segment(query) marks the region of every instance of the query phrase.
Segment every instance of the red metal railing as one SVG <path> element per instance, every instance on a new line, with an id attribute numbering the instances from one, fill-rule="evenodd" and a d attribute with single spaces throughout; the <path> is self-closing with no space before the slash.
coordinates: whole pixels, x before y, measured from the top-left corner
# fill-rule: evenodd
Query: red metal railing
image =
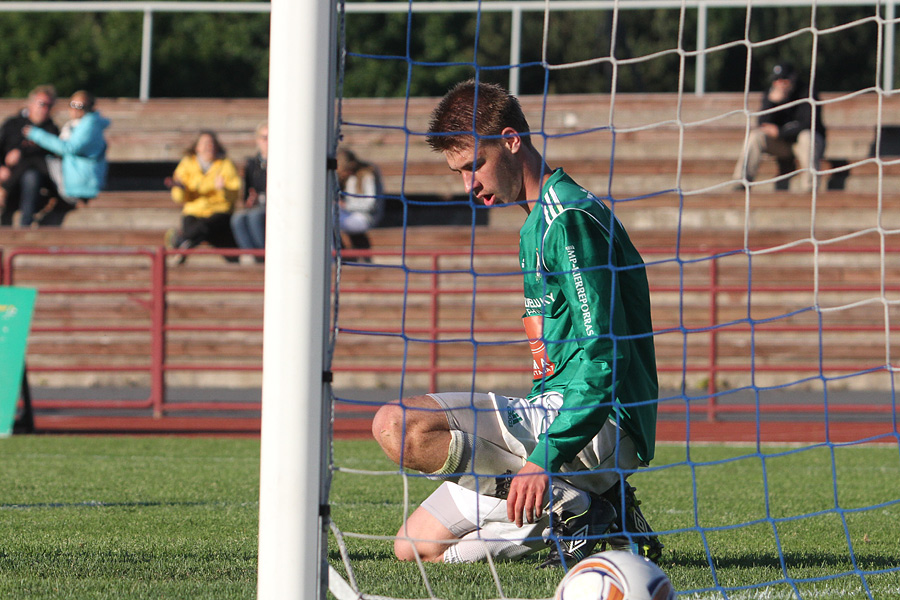
<path id="1" fill-rule="evenodd" d="M 210 254 L 236 256 L 242 252 L 231 250 L 170 251 L 161 247 L 154 249 L 81 250 L 62 248 L 34 248 L 0 251 L 0 281 L 4 285 L 24 285 L 38 288 L 38 301 L 31 329 L 32 338 L 45 334 L 106 334 L 110 336 L 144 333 L 148 340 L 146 361 L 121 364 L 112 357 L 84 356 L 82 360 L 67 363 L 32 360 L 31 350 L 27 362 L 27 373 L 39 376 L 43 373 L 138 373 L 149 379 L 149 396 L 138 400 L 99 398 L 88 399 L 50 398 L 33 398 L 35 409 L 90 409 L 149 410 L 157 417 L 176 412 L 221 410 L 238 411 L 259 411 L 259 402 L 170 402 L 167 397 L 167 373 L 192 371 L 261 371 L 261 356 L 227 364 L 190 361 L 180 363 L 166 355 L 168 335 L 175 332 L 262 332 L 262 320 L 253 326 L 172 324 L 168 316 L 169 299 L 173 294 L 198 293 L 220 294 L 255 293 L 262 297 L 263 285 L 174 284 L 169 282 L 167 260 L 172 255 L 188 254 L 197 255 Z M 137 304 L 145 310 L 135 324 L 109 324 L 100 320 L 87 325 L 45 324 L 40 299 L 53 296 L 64 298 L 107 297 L 110 301 Z M 120 285 L 115 282 L 85 285 L 75 277 L 62 282 L 28 278 L 34 270 L 49 271 L 49 276 L 66 278 L 51 268 L 17 263 L 27 258 L 46 258 L 48 262 L 74 257 L 93 263 L 94 267 L 77 267 L 84 271 L 101 273 L 109 267 L 104 259 L 132 258 L 141 263 L 121 270 L 145 275 L 140 284 Z"/>
<path id="2" fill-rule="evenodd" d="M 900 326 L 863 324 L 835 325 L 781 323 L 784 318 L 756 321 L 719 322 L 723 299 L 736 294 L 841 294 L 870 294 L 883 295 L 900 292 L 900 284 L 875 278 L 869 283 L 846 283 L 825 275 L 832 267 L 821 266 L 822 279 L 807 283 L 792 280 L 772 283 L 723 283 L 721 263 L 735 257 L 757 256 L 757 262 L 769 256 L 842 255 L 886 256 L 894 263 L 900 262 L 898 251 L 879 247 L 856 247 L 822 244 L 815 248 L 811 245 L 783 248 L 776 252 L 758 253 L 731 250 L 718 253 L 710 249 L 682 249 L 676 258 L 671 249 L 652 248 L 641 251 L 648 264 L 652 294 L 706 294 L 708 321 L 687 328 L 678 324 L 678 314 L 668 316 L 672 324 L 654 314 L 655 334 L 658 338 L 668 332 L 707 337 L 705 360 L 682 358 L 676 361 L 658 361 L 659 373 L 704 374 L 707 382 L 702 401 L 661 404 L 660 411 L 674 413 L 703 413 L 710 422 L 727 413 L 823 413 L 823 403 L 792 402 L 756 404 L 730 404 L 720 402 L 719 397 L 729 392 L 719 389 L 720 376 L 730 373 L 779 373 L 818 377 L 824 380 L 836 380 L 855 374 L 893 371 L 896 367 L 887 361 L 897 353 L 884 352 L 881 363 L 850 355 L 839 361 L 814 359 L 819 347 L 810 351 L 812 358 L 799 356 L 793 361 L 758 361 L 730 364 L 722 359 L 721 338 L 738 334 L 768 333 L 788 336 L 805 333 L 895 333 Z M 395 286 L 350 283 L 341 286 L 341 295 L 384 295 L 427 296 L 430 304 L 429 325 L 416 327 L 392 324 L 367 324 L 363 330 L 345 326 L 341 331 L 353 335 L 399 336 L 424 335 L 433 340 L 452 334 L 508 334 L 510 343 L 524 342 L 520 325 L 515 319 L 510 327 L 481 322 L 473 328 L 455 325 L 442 325 L 440 297 L 472 293 L 472 289 L 450 289 L 440 284 L 441 260 L 464 256 L 498 256 L 495 250 L 475 251 L 417 250 L 404 253 L 406 259 L 420 258 L 430 265 L 418 267 L 432 272 L 430 286 L 410 286 L 405 282 Z M 472 372 L 472 366 L 448 366 L 440 363 L 440 344 L 430 344 L 428 365 L 397 364 L 378 367 L 377 371 L 399 373 L 428 373 L 430 391 L 439 389 L 437 381 L 441 374 L 467 374 Z M 698 283 L 657 284 L 652 274 L 654 267 L 665 263 L 677 264 L 698 261 L 705 266 L 705 281 Z M 830 403 L 828 413 L 889 415 L 894 409 L 890 401 L 871 405 Z M 527 352 L 521 351 L 521 359 L 512 366 L 479 362 L 476 369 L 481 373 L 522 373 L 531 369 L 525 358 Z M 521 285 L 518 280 L 515 285 L 479 287 L 477 293 L 517 297 L 521 295 Z M 371 366 L 348 363 L 335 366 L 335 370 L 361 373 L 376 370 Z M 890 278 L 890 269 L 898 270 L 898 265 L 881 266 Z M 816 315 L 817 307 L 809 306 L 803 311 Z M 378 256 L 379 252 L 361 253 Z"/>
<path id="3" fill-rule="evenodd" d="M 236 284 L 233 270 L 227 282 L 171 283 L 167 257 L 179 251 L 156 250 L 118 250 L 28 249 L 0 250 L 0 280 L 5 285 L 35 285 L 40 297 L 108 297 L 138 304 L 147 314 L 132 325 L 46 323 L 39 305 L 32 327 L 32 334 L 143 334 L 149 339 L 147 360 L 131 364 L 118 364 L 109 358 L 91 362 L 88 357 L 65 364 L 50 364 L 29 358 L 28 373 L 137 372 L 149 378 L 149 397 L 140 399 L 89 399 L 85 400 L 34 398 L 35 409 L 134 409 L 151 411 L 156 417 L 188 411 L 259 411 L 259 402 L 172 402 L 167 399 L 167 374 L 191 371 L 261 372 L 260 356 L 229 362 L 202 360 L 174 360 L 167 351 L 169 336 L 174 333 L 261 333 L 263 320 L 250 324 L 174 324 L 169 317 L 170 298 L 177 294 L 250 294 L 262 297 L 262 283 Z M 860 333 L 873 332 L 885 333 L 884 325 L 858 323 L 824 328 L 821 324 L 792 323 L 788 320 L 719 322 L 723 303 L 733 295 L 808 293 L 813 291 L 807 282 L 723 283 L 722 262 L 748 253 L 741 251 L 716 254 L 706 249 L 682 250 L 674 257 L 672 249 L 644 249 L 653 295 L 707 295 L 708 321 L 688 327 L 682 323 L 684 316 L 678 309 L 655 323 L 657 335 L 705 336 L 706 352 L 704 359 L 661 360 L 658 366 L 660 373 L 705 374 L 708 384 L 704 402 L 661 406 L 661 410 L 701 412 L 711 421 L 723 414 L 753 410 L 803 412 L 822 412 L 822 404 L 768 404 L 764 407 L 722 404 L 717 399 L 717 382 L 723 373 L 784 372 L 829 375 L 894 369 L 887 351 L 882 365 L 849 355 L 845 361 L 815 361 L 729 362 L 722 357 L 722 336 L 765 332 L 783 335 L 838 332 Z M 361 284 L 346 276 L 340 287 L 341 302 L 349 302 L 353 297 L 377 294 L 428 297 L 427 326 L 405 327 L 401 322 L 372 328 L 371 323 L 339 323 L 344 335 L 418 335 L 430 341 L 454 335 L 508 334 L 510 345 L 525 340 L 516 318 L 508 326 L 474 321 L 469 328 L 442 318 L 442 300 L 454 295 L 474 293 L 472 289 L 442 282 L 443 276 L 455 270 L 444 265 L 449 261 L 473 254 L 468 250 L 450 251 L 436 249 L 401 253 L 385 251 L 357 252 L 375 257 L 375 263 L 353 269 L 382 269 L 381 261 L 389 261 L 391 269 L 404 268 L 408 261 L 423 261 L 417 270 L 426 284 L 380 284 L 375 277 Z M 130 269 L 146 275 L 135 285 L 122 285 L 115 281 L 96 283 L 42 281 L 31 274 L 33 267 L 26 261 L 48 256 L 87 258 L 103 271 L 105 259 L 131 258 L 139 265 Z M 437 389 L 440 375 L 471 372 L 471 367 L 443 363 L 439 343 L 430 343 L 426 365 L 381 364 L 365 366 L 337 360 L 334 372 L 392 372 L 427 373 L 430 389 Z M 814 281 L 814 288 L 819 294 L 900 294 L 900 284 L 879 280 L 868 282 Z M 679 269 L 692 260 L 703 266 L 703 281 L 697 281 L 699 268 L 693 270 L 693 281 L 654 282 L 656 269 Z M 512 353 L 524 358 L 509 364 L 479 364 L 478 370 L 485 373 L 520 373 L 531 370 L 524 351 L 517 347 Z M 509 284 L 479 286 L 477 293 L 517 298 L 521 296 L 520 274 L 503 273 L 511 278 Z M 814 249 L 819 254 L 835 253 L 880 258 L 897 254 L 878 248 L 822 247 Z M 889 405 L 830 406 L 831 411 L 880 414 L 893 410 Z M 473 263 L 499 255 L 496 251 L 474 250 Z M 811 248 L 786 248 L 777 254 L 802 256 L 811 253 Z M 235 254 L 239 251 L 196 250 L 189 254 Z M 890 324 L 886 333 L 891 335 L 897 328 Z"/>

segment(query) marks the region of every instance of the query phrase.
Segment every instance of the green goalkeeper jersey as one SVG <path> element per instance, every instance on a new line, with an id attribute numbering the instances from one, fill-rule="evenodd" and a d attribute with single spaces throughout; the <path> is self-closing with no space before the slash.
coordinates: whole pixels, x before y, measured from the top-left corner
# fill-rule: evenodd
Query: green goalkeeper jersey
<path id="1" fill-rule="evenodd" d="M 635 441 L 640 459 L 648 463 L 654 456 L 658 388 L 647 279 L 643 261 L 621 225 L 606 205 L 558 168 L 543 187 L 541 200 L 535 204 L 520 232 L 520 262 L 524 278 L 525 313 L 524 322 L 534 361 L 534 383 L 530 397 L 553 391 L 563 394 L 563 407 L 527 460 L 556 473 L 594 438 L 608 418 L 614 418 Z"/>

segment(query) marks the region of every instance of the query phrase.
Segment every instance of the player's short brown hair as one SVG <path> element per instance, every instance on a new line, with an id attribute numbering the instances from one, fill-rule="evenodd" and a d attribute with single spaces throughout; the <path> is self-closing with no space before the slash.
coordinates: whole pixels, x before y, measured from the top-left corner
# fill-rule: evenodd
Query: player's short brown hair
<path id="1" fill-rule="evenodd" d="M 458 149 L 470 143 L 477 136 L 479 143 L 498 143 L 502 130 L 509 127 L 522 135 L 523 143 L 531 147 L 530 129 L 517 98 L 500 85 L 480 82 L 471 79 L 457 84 L 443 97 L 433 112 L 426 140 L 433 150 L 440 152 Z"/>

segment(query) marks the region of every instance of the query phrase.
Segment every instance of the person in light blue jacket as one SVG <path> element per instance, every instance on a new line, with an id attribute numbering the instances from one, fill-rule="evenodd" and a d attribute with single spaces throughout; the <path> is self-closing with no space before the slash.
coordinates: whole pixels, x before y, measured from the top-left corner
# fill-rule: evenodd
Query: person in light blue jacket
<path id="1" fill-rule="evenodd" d="M 22 130 L 25 137 L 59 157 L 47 156 L 48 170 L 58 189 L 59 201 L 48 205 L 41 216 L 40 225 L 60 225 L 65 214 L 77 207 L 79 202 L 84 203 L 97 196 L 105 184 L 108 165 L 106 158 L 107 143 L 103 134 L 111 122 L 94 109 L 95 99 L 91 93 L 81 90 L 73 94 L 69 103 L 69 120 L 57 136 L 35 127 L 27 126 Z"/>

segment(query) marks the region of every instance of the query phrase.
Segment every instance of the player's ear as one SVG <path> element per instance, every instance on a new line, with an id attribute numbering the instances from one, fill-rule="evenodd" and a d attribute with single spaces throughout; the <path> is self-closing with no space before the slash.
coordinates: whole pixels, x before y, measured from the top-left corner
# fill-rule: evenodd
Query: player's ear
<path id="1" fill-rule="evenodd" d="M 521 147 L 522 141 L 519 132 L 511 127 L 506 127 L 501 132 L 503 144 L 506 146 L 511 153 L 516 153 Z"/>

